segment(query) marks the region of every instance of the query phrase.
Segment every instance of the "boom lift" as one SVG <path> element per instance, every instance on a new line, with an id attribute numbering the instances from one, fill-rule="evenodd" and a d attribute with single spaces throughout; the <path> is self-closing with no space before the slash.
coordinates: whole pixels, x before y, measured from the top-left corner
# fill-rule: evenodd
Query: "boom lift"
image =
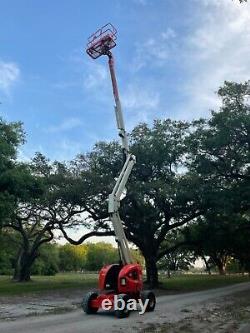
<path id="1" fill-rule="evenodd" d="M 152 291 L 143 291 L 142 270 L 141 266 L 133 261 L 129 248 L 127 239 L 124 231 L 119 213 L 120 202 L 126 190 L 126 184 L 136 160 L 135 156 L 130 153 L 127 134 L 125 128 L 115 71 L 114 64 L 114 58 L 111 49 L 116 46 L 117 31 L 112 24 L 108 23 L 89 37 L 86 52 L 91 58 L 96 59 L 103 55 L 107 55 L 109 68 L 112 84 L 115 103 L 115 111 L 117 126 L 121 140 L 124 160 L 124 164 L 112 192 L 109 196 L 108 205 L 108 211 L 113 225 L 121 261 L 119 264 L 113 264 L 105 266 L 100 270 L 99 277 L 99 293 L 95 292 L 90 292 L 86 294 L 83 300 L 82 306 L 85 313 L 90 314 L 96 313 L 101 306 L 104 299 L 109 299 L 114 305 L 114 295 L 122 299 L 126 302 L 130 299 L 138 300 L 140 298 L 144 301 L 149 299 L 146 311 L 153 311 L 156 303 L 155 296 Z M 115 310 L 115 315 L 119 318 L 127 317 L 129 313 L 126 307 L 121 310 Z"/>

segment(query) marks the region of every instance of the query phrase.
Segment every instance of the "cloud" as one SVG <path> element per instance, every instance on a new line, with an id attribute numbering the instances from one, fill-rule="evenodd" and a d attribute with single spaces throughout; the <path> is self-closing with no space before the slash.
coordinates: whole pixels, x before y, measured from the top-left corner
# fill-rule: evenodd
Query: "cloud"
<path id="1" fill-rule="evenodd" d="M 89 63 L 87 70 L 88 72 L 84 81 L 84 87 L 87 89 L 95 89 L 102 86 L 105 81 L 107 81 L 108 77 L 108 72 L 106 66 L 103 65 L 93 61 L 94 62 Z"/>
<path id="2" fill-rule="evenodd" d="M 85 144 L 81 142 L 64 137 L 62 137 L 57 140 L 53 140 L 50 145 L 46 144 L 40 145 L 29 143 L 23 146 L 18 152 L 18 160 L 25 162 L 29 162 L 34 156 L 36 152 L 40 152 L 53 161 L 55 160 L 62 161 L 68 161 L 74 158 L 78 154 L 86 151 L 89 147 Z"/>
<path id="3" fill-rule="evenodd" d="M 80 80 L 76 81 L 63 81 L 55 83 L 52 84 L 52 87 L 56 89 L 63 90 L 71 88 L 75 88 L 81 86 L 81 84 Z"/>
<path id="4" fill-rule="evenodd" d="M 151 37 L 146 40 L 147 41 L 141 42 L 137 42 L 136 47 L 136 53 L 134 61 L 132 64 L 132 68 L 134 71 L 138 71 L 143 68 L 147 66 L 156 66 L 154 65 L 160 66 L 164 65 L 166 61 L 169 57 L 171 52 L 172 44 L 171 46 L 170 40 L 176 38 L 176 33 L 172 28 L 168 27 L 168 28 L 160 33 L 159 36 L 155 38 Z"/>
<path id="5" fill-rule="evenodd" d="M 148 1 L 146 0 L 133 0 L 134 3 L 140 5 L 144 6 L 147 5 Z"/>
<path id="6" fill-rule="evenodd" d="M 45 129 L 45 132 L 49 133 L 53 133 L 66 131 L 71 130 L 82 125 L 83 123 L 80 119 L 76 118 L 68 118 L 64 120 L 64 121 L 57 125 L 51 126 Z"/>
<path id="7" fill-rule="evenodd" d="M 175 31 L 171 28 L 167 28 L 166 31 L 161 32 L 161 36 L 163 40 L 167 40 L 171 38 L 175 38 L 176 36 L 176 35 Z"/>
<path id="8" fill-rule="evenodd" d="M 250 6 L 241 5 L 235 2 L 230 2 L 226 0 L 202 0 L 200 1 L 194 0 L 198 7 L 196 14 L 195 26 L 185 40 L 182 61 L 187 74 L 187 79 L 182 88 L 186 99 L 180 115 L 191 118 L 206 115 L 209 109 L 218 108 L 220 101 L 215 93 L 225 80 L 238 81 L 247 81 L 250 77 L 250 59 L 249 55 L 250 47 Z"/>
<path id="9" fill-rule="evenodd" d="M 77 87 L 85 90 L 83 91 L 89 95 L 92 94 L 96 97 L 94 98 L 103 100 L 103 97 L 105 89 L 105 85 L 109 78 L 109 76 L 107 64 L 102 64 L 89 58 L 87 55 L 83 56 L 82 52 L 82 48 L 75 48 L 68 57 L 62 57 L 62 61 L 70 64 L 72 68 L 74 75 L 70 80 L 64 80 L 54 83 L 53 87 L 57 89 L 67 89 Z"/>
<path id="10" fill-rule="evenodd" d="M 76 141 L 70 140 L 66 138 L 63 138 L 58 144 L 58 149 L 55 158 L 58 160 L 69 160 L 75 157 L 75 156 L 83 151 L 83 147 L 82 144 Z"/>
<path id="11" fill-rule="evenodd" d="M 140 122 L 148 122 L 152 120 L 153 115 L 158 108 L 160 104 L 160 98 L 159 94 L 146 88 L 143 84 L 139 87 L 138 85 L 130 84 L 124 92 L 121 97 L 122 102 L 122 106 L 124 107 L 127 128 L 130 130 L 136 125 Z"/>
<path id="12" fill-rule="evenodd" d="M 90 99 L 92 99 L 99 104 L 100 102 L 103 106 L 107 107 L 111 102 L 112 95 L 111 84 L 109 76 L 108 66 L 107 63 L 101 64 L 96 61 L 90 60 L 85 62 L 84 71 L 85 72 L 84 76 L 83 87 L 85 95 Z"/>
<path id="13" fill-rule="evenodd" d="M 33 144 L 29 142 L 27 142 L 27 143 L 19 148 L 17 152 L 17 159 L 22 162 L 30 162 L 31 160 L 34 156 L 36 152 L 39 152 L 43 154 L 44 155 L 46 155 L 46 152 L 41 144 Z"/>
<path id="14" fill-rule="evenodd" d="M 132 109 L 136 110 L 141 109 L 148 110 L 157 108 L 159 104 L 159 94 L 145 90 L 145 88 L 141 88 L 137 86 L 130 84 L 122 96 L 122 99 L 124 107 L 128 109 Z"/>
<path id="15" fill-rule="evenodd" d="M 18 79 L 19 79 L 20 75 L 20 70 L 16 63 L 9 62 L 5 62 L 1 60 L 0 61 L 0 90 L 5 94 L 9 94 L 11 88 Z"/>

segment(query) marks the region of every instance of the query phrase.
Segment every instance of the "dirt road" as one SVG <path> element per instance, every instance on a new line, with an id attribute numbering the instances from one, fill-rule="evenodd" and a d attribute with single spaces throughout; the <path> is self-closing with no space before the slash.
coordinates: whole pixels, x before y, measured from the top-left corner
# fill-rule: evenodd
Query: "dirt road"
<path id="1" fill-rule="evenodd" d="M 250 311 L 250 304 L 240 302 L 243 296 L 249 300 L 250 290 L 250 283 L 242 283 L 236 285 L 204 291 L 182 294 L 166 296 L 161 296 L 157 298 L 157 305 L 154 312 L 141 315 L 136 312 L 131 313 L 129 319 L 115 319 L 113 313 L 101 312 L 95 315 L 86 315 L 80 310 L 76 310 L 62 314 L 22 318 L 14 321 L 7 321 L 5 320 L 0 322 L 0 333 L 14 333 L 18 332 L 33 333 L 73 333 L 132 332 L 183 332 L 187 333 L 192 332 L 218 332 L 232 332 L 250 333 L 250 329 L 245 322 L 249 319 L 246 317 L 238 318 L 237 321 L 232 321 L 232 315 L 230 311 L 238 307 L 241 314 L 243 310 L 239 307 L 244 307 L 244 311 Z"/>

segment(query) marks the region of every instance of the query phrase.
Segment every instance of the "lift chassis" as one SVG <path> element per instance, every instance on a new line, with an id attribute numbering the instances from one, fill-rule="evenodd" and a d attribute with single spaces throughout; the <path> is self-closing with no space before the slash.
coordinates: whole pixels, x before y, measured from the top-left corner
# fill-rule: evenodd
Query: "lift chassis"
<path id="1" fill-rule="evenodd" d="M 112 192 L 109 196 L 108 205 L 108 211 L 114 230 L 121 261 L 119 264 L 113 264 L 105 266 L 100 270 L 99 277 L 99 292 L 90 292 L 86 294 L 83 300 L 82 306 L 85 313 L 90 314 L 96 313 L 102 307 L 103 301 L 108 299 L 113 305 L 115 295 L 119 298 L 123 299 L 126 303 L 129 299 L 142 300 L 149 299 L 146 311 L 153 311 L 156 303 L 155 296 L 152 291 L 143 291 L 142 269 L 140 265 L 134 262 L 132 257 L 119 213 L 120 202 L 126 190 L 126 185 L 136 160 L 135 156 L 129 152 L 128 137 L 125 128 L 115 71 L 114 64 L 114 58 L 111 49 L 116 46 L 117 31 L 110 22 L 89 37 L 86 52 L 91 58 L 96 59 L 103 55 L 107 56 L 115 104 L 115 113 L 117 126 L 121 140 L 124 160 L 124 164 Z M 122 310 L 118 310 L 114 309 L 115 313 L 118 318 L 126 317 L 130 314 L 126 307 Z"/>

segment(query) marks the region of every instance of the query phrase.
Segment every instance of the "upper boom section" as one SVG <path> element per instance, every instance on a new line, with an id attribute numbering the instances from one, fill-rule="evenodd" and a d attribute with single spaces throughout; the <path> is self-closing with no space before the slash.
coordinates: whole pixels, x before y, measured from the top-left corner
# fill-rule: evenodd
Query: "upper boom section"
<path id="1" fill-rule="evenodd" d="M 88 38 L 87 48 L 86 52 L 91 58 L 96 59 L 103 55 L 108 56 L 109 60 L 109 67 L 112 84 L 115 103 L 115 112 L 117 125 L 122 142 L 122 146 L 124 155 L 124 161 L 125 161 L 129 151 L 127 134 L 125 128 L 118 88 L 115 72 L 114 62 L 114 58 L 110 50 L 116 46 L 117 31 L 111 23 L 109 23 L 104 26 L 98 30 Z"/>

